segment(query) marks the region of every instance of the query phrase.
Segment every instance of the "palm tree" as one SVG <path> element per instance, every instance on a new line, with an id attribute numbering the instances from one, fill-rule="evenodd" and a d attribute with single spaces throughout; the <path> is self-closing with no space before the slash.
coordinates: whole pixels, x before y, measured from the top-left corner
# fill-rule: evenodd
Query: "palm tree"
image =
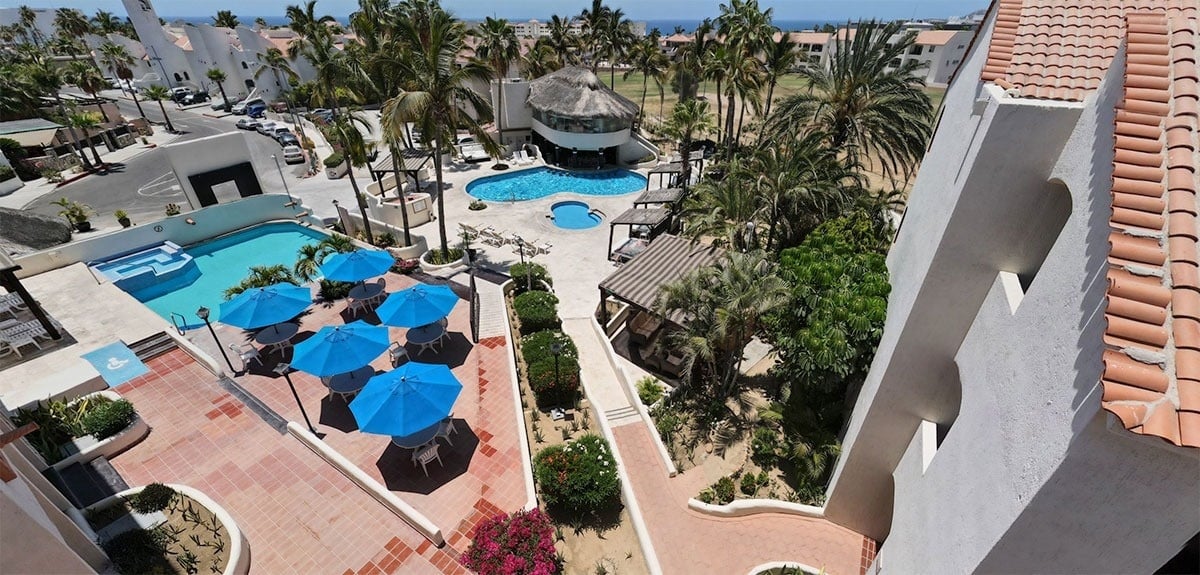
<path id="1" fill-rule="evenodd" d="M 534 79 L 562 68 L 563 64 L 554 48 L 548 42 L 544 42 L 545 37 L 539 39 L 527 53 L 521 57 L 520 63 L 522 72 L 528 79 Z"/>
<path id="2" fill-rule="evenodd" d="M 770 115 L 773 93 L 779 79 L 791 71 L 795 66 L 797 58 L 795 51 L 796 43 L 792 41 L 788 33 L 780 32 L 778 38 L 766 46 L 764 52 L 764 68 L 766 75 L 767 89 L 763 116 L 766 117 Z"/>
<path id="3" fill-rule="evenodd" d="M 224 290 L 223 295 L 224 299 L 228 300 L 248 289 L 266 287 L 280 283 L 298 284 L 297 279 L 285 265 L 271 265 L 269 266 L 251 266 L 247 277 L 238 284 Z"/>
<path id="4" fill-rule="evenodd" d="M 294 58 L 302 50 L 304 46 L 312 37 L 327 34 L 328 30 L 327 24 L 335 21 L 333 17 L 328 15 L 316 16 L 315 11 L 316 0 L 308 0 L 302 7 L 297 5 L 289 5 L 286 9 L 290 29 L 298 35 L 289 47 L 289 56 Z"/>
<path id="5" fill-rule="evenodd" d="M 227 79 L 227 75 L 223 71 L 218 68 L 212 68 L 206 71 L 206 77 L 217 84 L 224 104 L 224 112 L 230 112 L 231 104 L 227 97 L 222 83 Z"/>
<path id="6" fill-rule="evenodd" d="M 76 53 L 76 41 L 92 31 L 92 27 L 86 16 L 79 9 L 67 8 L 58 8 L 55 12 L 54 24 L 59 37 L 68 41 L 69 54 L 74 57 Z"/>
<path id="7" fill-rule="evenodd" d="M 579 18 L 582 22 L 583 43 L 588 52 L 590 68 L 594 74 L 597 70 L 599 55 L 602 48 L 607 20 L 606 16 L 610 9 L 603 4 L 602 0 L 592 0 L 591 8 L 582 10 Z"/>
<path id="8" fill-rule="evenodd" d="M 544 39 L 557 56 L 562 65 L 573 64 L 577 63 L 577 55 L 575 51 L 578 45 L 578 38 L 571 32 L 571 19 L 553 15 L 548 23 L 549 33 Z"/>
<path id="9" fill-rule="evenodd" d="M 41 49 L 41 45 L 44 38 L 40 30 L 37 25 L 37 13 L 28 6 L 23 5 L 18 8 L 19 23 L 24 30 L 26 38 L 33 43 L 36 48 Z"/>
<path id="10" fill-rule="evenodd" d="M 761 215 L 758 199 L 744 189 L 744 179 L 738 176 L 745 169 L 736 158 L 728 164 L 725 176 L 719 180 L 705 180 L 700 182 L 684 203 L 684 215 L 686 222 L 683 233 L 692 239 L 711 238 L 714 245 L 725 246 L 742 253 L 758 247 L 756 224 Z"/>
<path id="11" fill-rule="evenodd" d="M 636 41 L 632 31 L 632 23 L 624 16 L 624 12 L 620 9 L 609 9 L 605 14 L 603 21 L 602 43 L 603 51 L 609 63 L 610 71 L 610 87 L 615 89 L 615 70 L 617 63 L 627 55 L 631 47 Z"/>
<path id="12" fill-rule="evenodd" d="M 373 244 L 374 240 L 372 235 L 365 197 L 360 191 L 353 172 L 354 168 L 367 165 L 369 152 L 368 147 L 358 126 L 370 131 L 370 125 L 359 110 L 352 110 L 336 117 L 327 127 L 326 132 L 337 145 L 340 152 L 348 165 L 348 176 L 363 220 L 364 230 L 368 242 Z"/>
<path id="13" fill-rule="evenodd" d="M 98 69 L 90 63 L 76 60 L 67 65 L 67 79 L 89 95 L 95 100 L 99 101 L 98 93 L 106 86 L 106 82 Z M 96 104 L 106 124 L 109 120 L 102 105 Z"/>
<path id="14" fill-rule="evenodd" d="M 0 59 L 0 119 L 5 120 L 27 118 L 35 115 L 40 102 L 41 91 L 30 76 L 25 73 L 24 66 L 13 62 L 6 62 Z"/>
<path id="15" fill-rule="evenodd" d="M 175 132 L 173 125 L 165 109 L 163 102 L 171 97 L 170 91 L 166 88 L 160 85 L 154 85 L 148 87 L 143 90 L 143 94 L 146 99 L 158 102 L 166 124 L 168 132 Z"/>
<path id="16" fill-rule="evenodd" d="M 92 23 L 99 34 L 103 36 L 115 32 L 119 33 L 122 29 L 122 23 L 113 13 L 102 10 L 98 10 L 92 19 Z"/>
<path id="17" fill-rule="evenodd" d="M 688 159 L 693 138 L 697 135 L 706 133 L 714 129 L 711 116 L 708 112 L 708 104 L 706 100 L 690 99 L 678 102 L 664 125 L 664 129 L 667 136 L 678 141 L 681 155 L 683 159 L 681 175 L 681 187 L 686 197 L 691 177 L 692 162 Z"/>
<path id="18" fill-rule="evenodd" d="M 660 109 L 664 94 L 663 83 L 669 63 L 659 47 L 657 34 L 652 34 L 643 40 L 636 43 L 630 51 L 629 56 L 630 69 L 623 74 L 623 79 L 628 79 L 633 73 L 640 73 L 643 77 L 643 87 L 640 107 L 639 124 L 644 115 L 644 109 L 649 80 L 653 79 L 660 95 Z"/>
<path id="19" fill-rule="evenodd" d="M 665 318 L 681 311 L 688 319 L 683 329 L 667 335 L 667 345 L 683 353 L 682 378 L 691 392 L 705 394 L 724 400 L 737 394 L 743 351 L 750 340 L 762 327 L 762 318 L 773 309 L 787 301 L 788 285 L 778 277 L 762 252 L 727 252 L 714 265 L 694 270 L 679 280 L 663 287 L 656 311 Z"/>
<path id="20" fill-rule="evenodd" d="M 123 81 L 127 82 L 132 79 L 133 75 L 130 68 L 136 61 L 124 46 L 110 41 L 106 41 L 99 47 L 100 60 L 114 75 Z M 145 116 L 135 91 L 131 89 L 130 93 L 140 115 L 143 119 Z"/>
<path id="21" fill-rule="evenodd" d="M 60 96 L 59 91 L 64 83 L 62 70 L 43 58 L 39 58 L 26 65 L 26 72 L 32 83 L 40 93 L 49 93 L 55 101 L 60 115 L 65 119 L 69 116 Z M 74 146 L 78 153 L 85 171 L 93 168 L 84 151 L 74 127 L 68 122 L 68 131 Z"/>
<path id="22" fill-rule="evenodd" d="M 511 63 L 520 57 L 520 44 L 513 29 L 506 19 L 495 19 L 488 17 L 479 27 L 480 43 L 476 49 L 477 56 L 485 62 L 491 70 L 497 85 L 498 98 L 497 103 L 496 123 L 499 141 L 503 144 L 503 118 L 505 114 L 503 80 L 506 76 Z"/>
<path id="23" fill-rule="evenodd" d="M 880 158 L 885 176 L 890 176 L 898 172 L 908 176 L 922 156 L 931 132 L 932 105 L 924 90 L 924 76 L 913 73 L 922 65 L 915 60 L 905 60 L 898 66 L 892 67 L 892 61 L 900 59 L 915 43 L 915 33 L 902 34 L 899 23 L 882 24 L 870 20 L 859 24 L 852 42 L 839 37 L 828 67 L 808 67 L 800 73 L 809 83 L 808 92 L 784 98 L 770 122 L 774 131 L 787 130 L 788 125 L 817 125 L 828 134 L 832 146 L 857 159 L 864 155 Z"/>
<path id="24" fill-rule="evenodd" d="M 67 124 L 73 129 L 78 129 L 82 132 L 91 151 L 96 167 L 102 167 L 104 164 L 99 155 L 92 136 L 91 132 L 101 128 L 101 117 L 98 113 L 86 111 L 73 111 L 66 118 Z"/>
<path id="25" fill-rule="evenodd" d="M 292 84 L 297 82 L 299 77 L 287 56 L 279 48 L 271 47 L 264 52 L 256 55 L 261 66 L 255 72 L 254 78 L 256 82 L 265 71 L 271 71 L 276 85 L 280 90 L 289 114 L 300 131 L 301 138 L 303 135 L 303 125 L 298 120 L 292 108 L 291 97 L 282 93 Z M 286 79 L 288 83 L 281 83 L 281 72 Z"/>
<path id="26" fill-rule="evenodd" d="M 213 18 L 214 23 L 212 24 L 216 27 L 230 28 L 231 29 L 235 28 L 240 24 L 238 19 L 230 10 L 219 10 Z"/>
<path id="27" fill-rule="evenodd" d="M 255 28 L 259 30 L 264 30 L 270 28 L 267 22 L 264 18 L 260 17 L 256 17 L 254 21 Z"/>
<path id="28" fill-rule="evenodd" d="M 402 91 L 384 103 L 381 120 L 384 130 L 391 132 L 397 141 L 409 122 L 416 122 L 420 127 L 423 138 L 432 143 L 433 156 L 437 187 L 438 224 L 441 254 L 450 255 L 445 217 L 442 156 L 457 129 L 465 128 L 493 154 L 498 153 L 497 146 L 483 129 L 483 124 L 492 119 L 491 103 L 469 87 L 469 83 L 489 81 L 489 70 L 477 62 L 468 62 L 460 66 L 455 64 L 455 58 L 463 48 L 465 31 L 464 26 L 435 4 L 418 17 L 401 20 L 398 24 L 398 40 L 413 51 L 393 61 Z"/>

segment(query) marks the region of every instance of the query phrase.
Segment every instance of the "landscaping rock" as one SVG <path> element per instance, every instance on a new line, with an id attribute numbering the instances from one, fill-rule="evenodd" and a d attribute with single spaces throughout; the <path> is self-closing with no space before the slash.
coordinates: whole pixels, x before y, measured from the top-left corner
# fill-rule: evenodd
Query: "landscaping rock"
<path id="1" fill-rule="evenodd" d="M 71 241 L 71 229 L 62 219 L 43 215 L 27 211 L 4 208 L 0 208 L 0 248 L 11 254 L 20 254 L 48 248 Z"/>

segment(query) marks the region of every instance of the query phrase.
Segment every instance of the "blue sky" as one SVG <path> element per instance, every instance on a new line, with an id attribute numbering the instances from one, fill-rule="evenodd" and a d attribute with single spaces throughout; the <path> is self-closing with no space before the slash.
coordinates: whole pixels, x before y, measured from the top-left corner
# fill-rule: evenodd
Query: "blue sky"
<path id="1" fill-rule="evenodd" d="M 798 20 L 839 20 L 865 18 L 910 18 L 959 16 L 987 6 L 989 0 L 760 0 L 761 6 L 774 8 L 776 19 Z M 574 14 L 590 4 L 590 0 L 507 0 L 503 2 L 472 0 L 443 0 L 443 5 L 462 18 L 480 18 L 488 16 L 546 19 L 550 14 Z M 209 16 L 221 9 L 229 9 L 242 18 L 282 15 L 286 4 L 299 4 L 299 0 L 215 0 L 203 2 L 192 0 L 152 0 L 160 16 L 169 17 Z M 633 19 L 697 19 L 718 14 L 719 0 L 606 0 L 607 5 L 623 9 Z M 27 0 L 23 2 L 0 0 L 0 6 L 16 6 L 23 3 L 32 7 L 57 7 L 69 5 L 91 13 L 98 9 L 104 9 L 123 16 L 125 12 L 120 0 Z M 355 0 L 319 0 L 317 6 L 319 11 L 343 18 L 357 6 Z"/>

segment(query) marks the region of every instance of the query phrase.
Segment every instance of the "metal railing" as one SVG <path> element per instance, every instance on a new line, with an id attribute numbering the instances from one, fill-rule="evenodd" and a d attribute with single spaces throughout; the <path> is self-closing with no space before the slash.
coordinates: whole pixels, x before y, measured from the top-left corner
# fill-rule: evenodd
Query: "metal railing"
<path id="1" fill-rule="evenodd" d="M 185 329 L 187 326 L 187 320 L 185 316 L 176 312 L 170 312 L 169 317 L 176 331 L 181 336 L 185 334 Z M 182 324 L 176 321 L 177 316 L 182 322 Z"/>

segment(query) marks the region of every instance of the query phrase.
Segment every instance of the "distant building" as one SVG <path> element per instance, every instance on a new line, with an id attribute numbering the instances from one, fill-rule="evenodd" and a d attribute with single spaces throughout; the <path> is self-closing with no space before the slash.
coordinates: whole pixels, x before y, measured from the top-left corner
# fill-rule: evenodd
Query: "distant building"
<path id="1" fill-rule="evenodd" d="M 55 10 L 50 8 L 31 8 L 36 16 L 34 24 L 35 27 L 44 39 L 48 40 L 57 35 L 57 30 L 54 24 Z M 20 12 L 20 8 L 16 7 L 8 8 L 0 7 L 0 26 L 9 26 L 21 23 Z"/>
<path id="2" fill-rule="evenodd" d="M 909 22 L 904 24 L 899 34 L 888 41 L 893 44 L 900 40 L 902 34 L 916 34 L 915 44 L 899 59 L 892 62 L 892 67 L 899 67 L 905 62 L 915 60 L 925 65 L 916 73 L 923 75 L 927 85 L 944 87 L 965 57 L 966 50 L 975 34 L 972 30 L 934 30 L 934 24 L 927 22 Z M 856 28 L 841 28 L 835 34 L 831 34 L 824 49 L 823 62 L 828 65 L 829 55 L 836 52 L 838 39 L 853 41 Z"/>

